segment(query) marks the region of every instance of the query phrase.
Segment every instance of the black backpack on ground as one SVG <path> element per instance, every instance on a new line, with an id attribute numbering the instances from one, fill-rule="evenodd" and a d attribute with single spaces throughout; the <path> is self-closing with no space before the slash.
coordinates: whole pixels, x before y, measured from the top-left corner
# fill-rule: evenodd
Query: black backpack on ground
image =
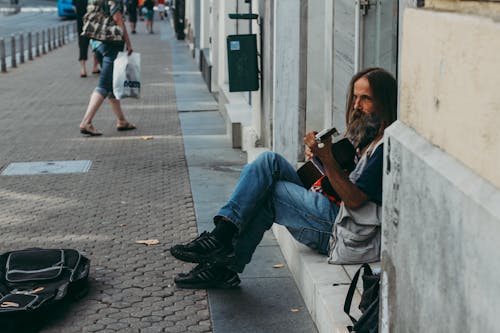
<path id="1" fill-rule="evenodd" d="M 81 298 L 88 292 L 88 277 L 90 265 L 90 261 L 78 251 L 73 249 L 51 249 L 31 248 L 23 250 L 8 252 L 0 255 L 0 327 L 8 327 L 13 331 L 24 331 L 21 327 L 38 314 L 65 300 L 73 300 Z M 34 327 L 35 322 L 30 326 Z"/>
<path id="2" fill-rule="evenodd" d="M 379 313 L 379 298 L 380 276 L 372 272 L 372 270 L 368 264 L 363 264 L 355 274 L 349 288 L 344 305 L 344 311 L 350 318 L 353 323 L 353 326 L 347 326 L 349 332 L 364 333 L 378 333 Z M 361 270 L 364 270 L 362 277 L 363 285 L 363 290 L 359 307 L 362 313 L 361 317 L 359 319 L 355 319 L 350 313 L 351 303 Z"/>

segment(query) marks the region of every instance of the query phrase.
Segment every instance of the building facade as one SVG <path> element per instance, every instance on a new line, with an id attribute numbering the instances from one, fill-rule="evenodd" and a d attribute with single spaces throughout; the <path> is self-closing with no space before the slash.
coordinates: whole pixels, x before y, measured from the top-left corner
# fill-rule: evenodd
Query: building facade
<path id="1" fill-rule="evenodd" d="M 399 119 L 387 132 L 385 142 L 381 328 L 383 332 L 466 332 L 495 331 L 494 313 L 500 304 L 500 264 L 494 258 L 500 251 L 500 136 L 500 107 L 496 95 L 499 85 L 496 77 L 500 70 L 500 1 L 422 0 L 186 0 L 185 34 L 209 87 L 218 97 L 221 112 L 225 115 L 234 146 L 247 151 L 250 160 L 262 150 L 271 149 L 282 154 L 293 164 L 304 160 L 302 137 L 308 131 L 334 126 L 342 132 L 345 128 L 345 98 L 348 81 L 357 70 L 371 66 L 384 67 L 397 77 L 399 88 Z M 228 70 L 227 35 L 256 34 L 260 89 L 250 92 L 231 92 Z M 258 14 L 257 18 L 245 19 L 243 14 Z M 228 14 L 240 14 L 237 20 Z"/>

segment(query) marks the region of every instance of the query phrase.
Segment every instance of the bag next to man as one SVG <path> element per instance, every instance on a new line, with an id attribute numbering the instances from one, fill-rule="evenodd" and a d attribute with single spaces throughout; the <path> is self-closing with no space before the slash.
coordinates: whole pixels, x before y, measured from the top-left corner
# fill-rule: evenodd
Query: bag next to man
<path id="1" fill-rule="evenodd" d="M 16 325 L 24 325 L 31 316 L 38 314 L 63 300 L 78 299 L 84 296 L 88 289 L 87 279 L 91 262 L 77 250 L 69 249 L 49 249 L 31 248 L 23 250 L 8 252 L 0 255 L 0 328 L 5 329 L 9 326 L 14 326 L 14 332 L 20 331 Z M 36 325 L 38 321 L 28 323 L 31 326 Z"/>

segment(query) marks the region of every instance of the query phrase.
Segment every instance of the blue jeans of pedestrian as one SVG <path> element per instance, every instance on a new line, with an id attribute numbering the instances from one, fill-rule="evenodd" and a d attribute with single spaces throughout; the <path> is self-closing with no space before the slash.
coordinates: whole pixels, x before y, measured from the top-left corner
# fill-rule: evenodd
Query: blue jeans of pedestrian
<path id="1" fill-rule="evenodd" d="M 328 245 L 334 221 L 339 209 L 337 205 L 328 200 L 324 195 L 304 188 L 293 166 L 282 156 L 273 152 L 265 152 L 250 164 L 246 165 L 232 194 L 227 202 L 219 211 L 216 218 L 223 217 L 233 222 L 240 231 L 235 243 L 236 267 L 229 267 L 238 272 L 242 272 L 246 264 L 248 264 L 257 246 L 261 241 L 266 230 L 270 229 L 273 223 L 277 223 L 286 227 L 294 238 L 300 242 L 323 254 L 328 253 Z"/>
<path id="2" fill-rule="evenodd" d="M 96 87 L 95 91 L 102 95 L 104 97 L 114 98 L 113 91 L 113 69 L 114 61 L 119 53 L 117 52 L 123 51 L 123 43 L 102 43 L 94 49 L 96 56 L 101 67 L 101 71 L 97 87 Z"/>

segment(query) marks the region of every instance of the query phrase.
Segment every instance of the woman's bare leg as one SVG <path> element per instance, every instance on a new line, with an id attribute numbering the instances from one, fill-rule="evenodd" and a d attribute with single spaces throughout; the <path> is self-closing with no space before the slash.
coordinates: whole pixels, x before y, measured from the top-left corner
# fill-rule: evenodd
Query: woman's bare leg
<path id="1" fill-rule="evenodd" d="M 133 124 L 129 123 L 124 114 L 122 110 L 120 101 L 115 98 L 109 98 L 109 101 L 111 105 L 112 110 L 115 115 L 117 119 L 117 127 L 127 127 L 134 126 Z"/>
<path id="2" fill-rule="evenodd" d="M 95 91 L 91 94 L 89 103 L 85 114 L 80 124 L 80 129 L 82 129 L 92 133 L 99 133 L 93 128 L 92 121 L 93 119 L 100 106 L 101 106 L 104 100 L 104 96 Z"/>
<path id="3" fill-rule="evenodd" d="M 86 62 L 85 60 L 81 60 L 79 61 L 81 68 L 81 76 L 83 77 L 87 75 L 86 70 Z"/>

